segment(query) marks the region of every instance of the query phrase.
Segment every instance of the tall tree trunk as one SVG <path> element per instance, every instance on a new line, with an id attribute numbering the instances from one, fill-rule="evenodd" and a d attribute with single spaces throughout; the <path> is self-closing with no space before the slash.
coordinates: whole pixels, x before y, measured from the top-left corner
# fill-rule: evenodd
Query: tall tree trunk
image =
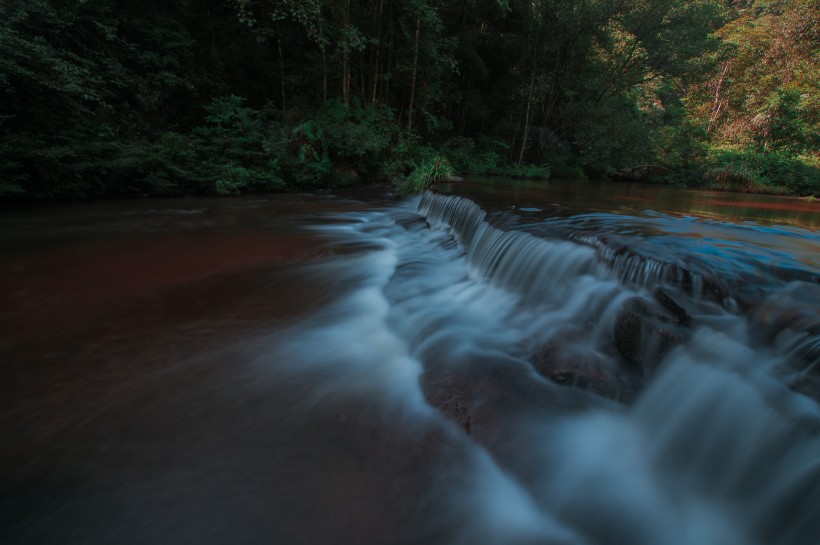
<path id="1" fill-rule="evenodd" d="M 322 61 L 323 83 L 323 101 L 327 101 L 328 97 L 328 77 L 327 56 L 326 51 L 324 45 L 321 48 Z"/>
<path id="2" fill-rule="evenodd" d="M 350 45 L 348 42 L 346 37 L 343 46 L 342 84 L 342 94 L 345 105 L 350 105 L 350 81 L 351 77 L 350 62 Z M 342 17 L 343 29 L 344 27 L 346 33 L 349 26 L 349 20 L 350 0 L 346 0 L 344 3 L 344 11 Z"/>
<path id="3" fill-rule="evenodd" d="M 380 60 L 381 47 L 377 45 L 377 51 L 376 56 L 373 67 L 372 80 L 371 103 L 375 105 L 377 101 L 378 91 L 379 68 Z"/>
<path id="4" fill-rule="evenodd" d="M 363 52 L 360 52 L 358 56 L 359 58 L 359 92 L 361 99 L 362 105 L 367 103 L 368 96 L 367 71 L 365 67 L 365 56 Z"/>
<path id="5" fill-rule="evenodd" d="M 535 71 L 533 70 L 531 77 L 528 95 L 522 138 L 522 142 L 518 159 L 518 165 L 522 163 L 524 154 L 527 146 L 530 127 L 530 116 L 534 89 Z"/>
<path id="6" fill-rule="evenodd" d="M 372 85 L 372 95 L 371 99 L 374 106 L 377 100 L 379 72 L 382 47 L 382 36 L 383 16 L 384 0 L 380 0 L 379 5 L 376 27 L 376 49 L 375 58 L 373 66 Z"/>
<path id="7" fill-rule="evenodd" d="M 412 129 L 414 117 L 414 107 L 418 62 L 419 39 L 420 33 L 420 18 L 417 18 L 417 22 L 415 34 L 413 65 L 411 84 L 411 91 L 409 100 L 408 115 L 408 129 Z"/>
<path id="8" fill-rule="evenodd" d="M 517 139 L 521 125 L 523 116 L 519 111 L 518 120 L 515 124 L 515 128 L 511 132 L 511 139 L 505 153 L 505 163 L 510 163 L 513 161 L 516 147 L 517 147 Z M 512 127 L 514 114 L 511 111 L 510 116 L 510 120 L 508 121 Z"/>
<path id="9" fill-rule="evenodd" d="M 390 53 L 393 52 L 394 28 L 392 18 L 392 2 L 391 5 L 391 12 L 388 18 L 390 22 L 388 30 L 388 38 L 386 52 L 387 56 L 386 61 L 386 65 L 384 73 L 387 77 L 387 79 L 381 87 L 381 101 L 390 104 L 399 104 L 396 102 L 391 102 L 392 97 L 393 77 L 392 71 L 395 64 L 395 55 Z"/>
<path id="10" fill-rule="evenodd" d="M 519 166 L 523 161 L 524 156 L 528 144 L 531 121 L 533 114 L 532 110 L 533 106 L 534 85 L 538 68 L 541 63 L 539 57 L 540 30 L 536 30 L 534 42 L 530 53 L 531 75 L 527 97 L 521 145 L 518 158 Z M 529 43 L 527 44 L 522 56 L 526 55 Z M 547 49 L 546 42 L 543 48 Z"/>
<path id="11" fill-rule="evenodd" d="M 282 105 L 282 109 L 283 115 L 286 110 L 285 78 L 283 52 L 282 43 L 281 38 L 277 40 L 278 51 L 278 55 L 280 74 L 280 88 Z"/>
<path id="12" fill-rule="evenodd" d="M 730 61 L 724 61 L 722 73 L 716 85 L 715 96 L 707 129 L 707 135 L 711 133 L 714 123 L 718 120 L 723 103 L 721 95 L 722 88 L 730 66 Z"/>
<path id="13" fill-rule="evenodd" d="M 349 61 L 349 52 L 346 47 L 343 52 L 342 80 L 342 93 L 344 102 L 347 106 L 350 102 L 349 97 L 349 80 L 350 76 Z"/>
<path id="14" fill-rule="evenodd" d="M 210 10 L 206 3 L 205 8 L 206 15 L 207 25 L 211 38 L 212 44 L 211 42 L 212 51 L 216 51 L 216 43 L 214 30 L 211 19 Z"/>

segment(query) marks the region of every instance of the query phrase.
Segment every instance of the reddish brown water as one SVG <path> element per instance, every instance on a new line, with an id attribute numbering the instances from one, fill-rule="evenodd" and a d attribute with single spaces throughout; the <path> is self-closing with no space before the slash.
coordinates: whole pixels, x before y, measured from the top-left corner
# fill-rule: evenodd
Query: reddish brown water
<path id="1" fill-rule="evenodd" d="M 637 183 L 605 182 L 592 183 L 556 180 L 542 181 L 512 180 L 487 178 L 471 180 L 455 184 L 442 184 L 440 190 L 470 197 L 491 209 L 514 206 L 519 209 L 537 209 L 549 214 L 570 214 L 600 212 L 627 215 L 640 214 L 646 210 L 681 216 L 689 215 L 723 221 L 747 222 L 751 221 L 763 224 L 790 225 L 812 230 L 820 228 L 820 200 L 810 200 L 793 197 L 783 197 L 698 190 L 684 190 L 675 187 Z"/>
<path id="2" fill-rule="evenodd" d="M 160 200 L 54 206 L 2 212 L 0 230 L 0 542 L 69 544 L 374 543 L 554 544 L 615 543 L 809 544 L 818 519 L 815 423 L 820 419 L 814 400 L 786 389 L 768 373 L 785 359 L 782 346 L 753 344 L 745 317 L 707 301 L 704 325 L 632 408 L 583 390 L 556 385 L 532 371 L 526 352 L 533 340 L 594 323 L 607 334 L 609 314 L 595 309 L 647 294 L 647 286 L 619 282 L 604 265 L 549 273 L 547 282 L 529 286 L 484 277 L 470 254 L 451 230 L 415 214 L 416 201 L 402 202 L 380 189 L 342 195 L 285 195 L 266 198 Z M 674 260 L 758 287 L 745 293 L 749 298 L 812 293 L 811 275 L 816 274 L 820 205 L 803 201 L 687 192 L 647 186 L 556 184 L 545 186 L 502 183 L 451 187 L 483 204 L 496 224 L 561 242 L 542 251 L 521 251 L 518 266 L 553 267 L 533 260 L 556 255 L 556 263 L 596 263 L 594 250 L 562 239 L 572 236 L 613 237 L 649 258 Z M 735 368 L 752 360 L 759 369 L 746 376 Z M 434 409 L 440 392 L 458 396 Z"/>
<path id="3" fill-rule="evenodd" d="M 0 294 L 0 391 L 3 402 L 0 464 L 2 528 L 11 542 L 64 543 L 129 543 L 240 542 L 275 535 L 286 499 L 278 493 L 284 484 L 277 480 L 267 495 L 253 491 L 264 483 L 270 484 L 278 450 L 265 447 L 285 438 L 288 428 L 277 423 L 286 417 L 287 402 L 251 391 L 236 343 L 292 321 L 336 296 L 327 280 L 300 267 L 333 254 L 320 236 L 303 229 L 323 214 L 362 209 L 362 203 L 311 196 L 281 196 L 271 199 L 153 201 L 62 206 L 5 213 L 0 221 L 0 281 L 5 288 Z M 259 505 L 273 494 L 274 505 Z"/>

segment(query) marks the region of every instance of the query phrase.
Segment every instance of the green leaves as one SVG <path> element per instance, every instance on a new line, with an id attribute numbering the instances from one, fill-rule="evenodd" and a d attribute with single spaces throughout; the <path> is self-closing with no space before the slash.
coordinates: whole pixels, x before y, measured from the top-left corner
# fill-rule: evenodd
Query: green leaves
<path id="1" fill-rule="evenodd" d="M 820 145 L 820 74 L 817 52 L 820 43 L 820 5 L 810 0 L 758 0 L 736 14 L 736 18 L 713 35 L 715 39 L 721 38 L 723 46 L 717 55 L 703 57 L 708 70 L 701 83 L 688 87 L 685 99 L 693 121 L 708 129 L 707 141 L 714 149 L 708 160 L 709 172 L 734 172 L 739 164 L 746 165 L 744 172 L 751 173 L 755 182 L 781 186 L 798 193 L 817 192 L 805 178 L 813 172 L 816 177 L 817 150 Z"/>
<path id="2" fill-rule="evenodd" d="M 355 179 L 399 179 L 414 171 L 417 181 L 436 171 L 431 158 L 439 154 L 460 172 L 496 172 L 508 165 L 552 165 L 553 171 L 598 173 L 629 164 L 660 161 L 684 171 L 716 169 L 709 146 L 768 157 L 760 175 L 815 163 L 820 142 L 820 30 L 820 8 L 815 0 L 758 0 L 733 12 L 718 0 L 537 0 L 525 3 L 506 0 L 250 0 L 147 3 L 138 1 L 6 0 L 0 6 L 0 164 L 3 171 L 2 194 L 41 198 L 78 198 L 84 195 L 212 193 L 220 194 L 328 184 Z"/>
<path id="3" fill-rule="evenodd" d="M 452 165 L 448 159 L 442 155 L 437 154 L 430 157 L 423 159 L 419 165 L 414 169 L 404 182 L 398 185 L 401 194 L 417 193 L 425 190 L 434 184 L 446 181 L 451 177 L 455 175 L 455 171 Z"/>
<path id="4" fill-rule="evenodd" d="M 741 151 L 726 147 L 717 147 L 710 150 L 706 162 L 707 168 L 705 178 L 706 186 L 713 189 L 759 193 L 772 193 L 806 195 L 820 195 L 820 161 L 810 157 L 793 157 L 775 152 L 760 152 L 751 150 Z"/>

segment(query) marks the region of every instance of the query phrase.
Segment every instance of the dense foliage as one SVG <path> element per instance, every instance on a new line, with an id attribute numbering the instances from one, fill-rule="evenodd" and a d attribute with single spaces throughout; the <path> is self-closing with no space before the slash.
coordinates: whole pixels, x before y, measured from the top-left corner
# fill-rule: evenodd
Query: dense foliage
<path id="1" fill-rule="evenodd" d="M 226 194 L 351 183 L 361 180 L 423 180 L 433 164 L 460 172 L 579 177 L 604 175 L 619 167 L 643 164 L 670 166 L 668 181 L 728 189 L 816 194 L 819 190 L 820 16 L 817 0 L 695 1 L 654 0 L 173 0 L 159 4 L 133 0 L 5 0 L 0 7 L 0 196 L 45 199 L 125 195 Z"/>
<path id="2" fill-rule="evenodd" d="M 708 76 L 690 87 L 687 98 L 693 120 L 705 134 L 707 179 L 715 188 L 751 191 L 773 191 L 820 195 L 820 55 L 820 4 L 815 0 L 767 0 L 741 3 L 730 22 L 715 34 L 721 39 L 721 48 L 709 57 L 714 66 Z"/>

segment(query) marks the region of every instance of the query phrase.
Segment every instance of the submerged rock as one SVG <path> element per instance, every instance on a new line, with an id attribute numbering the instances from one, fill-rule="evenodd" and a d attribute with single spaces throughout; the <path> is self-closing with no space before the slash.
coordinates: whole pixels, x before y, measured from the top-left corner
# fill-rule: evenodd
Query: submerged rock
<path id="1" fill-rule="evenodd" d="M 406 215 L 397 216 L 396 223 L 408 231 L 414 232 L 431 228 L 429 224 L 424 217 L 417 214 L 404 214 Z"/>
<path id="2" fill-rule="evenodd" d="M 624 167 L 619 169 L 610 175 L 613 180 L 620 181 L 635 181 L 644 182 L 654 177 L 665 176 L 670 172 L 667 168 L 655 165 L 638 165 L 640 166 Z"/>
<path id="3" fill-rule="evenodd" d="M 773 294 L 754 308 L 750 316 L 750 328 L 754 338 L 777 347 L 786 356 L 774 372 L 791 389 L 820 401 L 820 286 L 802 282 L 794 282 L 784 289 Z"/>
<path id="4" fill-rule="evenodd" d="M 769 342 L 775 342 L 778 336 L 787 331 L 812 335 L 820 335 L 820 285 L 802 282 L 794 282 L 765 299 L 753 308 L 750 317 L 750 324 L 755 335 Z"/>
<path id="5" fill-rule="evenodd" d="M 542 380 L 529 363 L 521 359 L 486 353 L 475 353 L 463 358 L 424 362 L 425 370 L 420 377 L 419 384 L 427 403 L 435 408 L 473 439 L 487 446 L 495 445 L 500 448 L 506 448 L 506 438 L 511 426 L 522 418 L 531 418 L 533 414 L 547 415 L 568 414 L 577 414 L 596 406 L 609 406 L 610 402 L 575 388 L 566 388 L 549 381 Z"/>
<path id="6" fill-rule="evenodd" d="M 473 420 L 472 409 L 472 396 L 469 385 L 466 381 L 452 380 L 452 377 L 446 377 L 436 376 L 429 373 L 422 376 L 422 388 L 428 403 L 439 410 L 448 418 L 455 423 L 469 435 L 472 433 L 472 424 Z"/>
<path id="7" fill-rule="evenodd" d="M 581 332 L 576 330 L 568 330 L 560 332 L 533 352 L 530 360 L 538 373 L 558 384 L 589 390 L 597 394 L 617 401 L 628 402 L 633 399 L 639 385 L 615 360 L 585 345 L 582 339 Z"/>
<path id="8" fill-rule="evenodd" d="M 690 331 L 683 324 L 681 319 L 677 318 L 664 307 L 635 296 L 624 304 L 615 322 L 613 334 L 616 348 L 633 370 L 641 375 L 651 374 L 663 358 L 673 349 L 689 337 Z M 683 311 L 682 306 L 678 313 Z"/>
<path id="9" fill-rule="evenodd" d="M 687 327 L 691 325 L 692 317 L 690 313 L 693 307 L 681 297 L 676 296 L 671 290 L 660 287 L 654 291 L 655 299 L 671 314 L 672 314 L 679 324 Z"/>

